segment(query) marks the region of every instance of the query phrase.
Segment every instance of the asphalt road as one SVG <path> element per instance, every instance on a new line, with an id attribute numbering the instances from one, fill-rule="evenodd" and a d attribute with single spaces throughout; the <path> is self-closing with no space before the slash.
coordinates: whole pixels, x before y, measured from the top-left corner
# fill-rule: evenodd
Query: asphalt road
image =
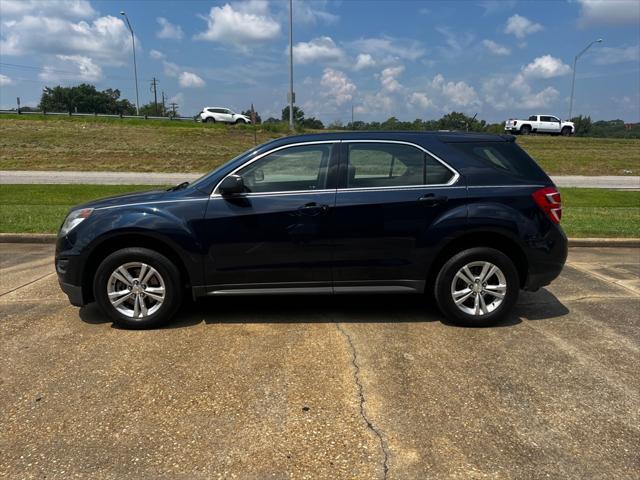
<path id="1" fill-rule="evenodd" d="M 177 173 L 147 173 L 141 174 L 137 172 L 85 172 L 63 171 L 0 171 L 0 184 L 95 184 L 118 185 L 123 184 L 170 185 L 195 180 L 201 174 Z M 558 187 L 565 187 L 624 189 L 640 189 L 640 176 L 555 176 L 551 178 Z"/>
<path id="2" fill-rule="evenodd" d="M 573 249 L 562 277 L 548 289 L 522 295 L 514 315 L 499 328 L 463 329 L 441 323 L 439 314 L 418 297 L 391 296 L 239 298 L 200 302 L 187 306 L 171 327 L 150 331 L 129 331 L 113 328 L 93 306 L 78 309 L 69 305 L 57 287 L 49 245 L 1 244 L 0 253 L 0 478 L 182 479 L 246 478 L 457 479 L 637 479 L 640 466 L 640 251 L 636 249 Z"/>

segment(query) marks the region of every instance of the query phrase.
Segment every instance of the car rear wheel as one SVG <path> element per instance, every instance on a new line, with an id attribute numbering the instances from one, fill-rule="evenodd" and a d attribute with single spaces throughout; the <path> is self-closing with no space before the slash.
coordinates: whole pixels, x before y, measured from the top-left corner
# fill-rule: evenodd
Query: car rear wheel
<path id="1" fill-rule="evenodd" d="M 532 130 L 530 125 L 525 125 L 521 127 L 520 132 L 523 135 L 528 135 L 531 133 L 531 129 Z"/>
<path id="2" fill-rule="evenodd" d="M 142 248 L 126 248 L 112 253 L 104 259 L 98 268 L 94 280 L 94 295 L 99 306 L 118 325 L 127 328 L 149 328 L 158 326 L 169 320 L 176 312 L 181 304 L 182 296 L 179 270 L 170 260 L 157 252 Z"/>
<path id="3" fill-rule="evenodd" d="M 476 247 L 458 253 L 449 259 L 442 267 L 436 279 L 434 292 L 438 306 L 447 319 L 456 324 L 467 326 L 486 326 L 493 325 L 502 320 L 512 309 L 519 295 L 519 278 L 518 273 L 511 259 L 500 251 L 486 247 Z"/>

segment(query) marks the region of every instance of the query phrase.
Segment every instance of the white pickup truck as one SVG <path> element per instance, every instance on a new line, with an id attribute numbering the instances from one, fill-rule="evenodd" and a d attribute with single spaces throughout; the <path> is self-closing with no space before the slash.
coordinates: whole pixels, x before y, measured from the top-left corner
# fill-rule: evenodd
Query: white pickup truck
<path id="1" fill-rule="evenodd" d="M 532 133 L 544 133 L 548 134 L 568 136 L 575 133 L 575 127 L 573 122 L 563 121 L 557 117 L 549 115 L 532 115 L 526 120 L 514 119 L 510 119 L 505 122 L 505 131 L 509 133 L 516 134 L 528 135 Z"/>

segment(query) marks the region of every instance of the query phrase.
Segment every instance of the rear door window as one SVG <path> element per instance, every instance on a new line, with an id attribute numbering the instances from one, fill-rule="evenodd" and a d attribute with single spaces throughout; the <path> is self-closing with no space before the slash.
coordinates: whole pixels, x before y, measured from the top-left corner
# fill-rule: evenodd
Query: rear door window
<path id="1" fill-rule="evenodd" d="M 418 148 L 409 145 L 389 143 L 375 143 L 349 143 L 347 148 L 348 154 L 346 188 L 364 188 L 447 184 L 455 174 L 447 167 Z"/>

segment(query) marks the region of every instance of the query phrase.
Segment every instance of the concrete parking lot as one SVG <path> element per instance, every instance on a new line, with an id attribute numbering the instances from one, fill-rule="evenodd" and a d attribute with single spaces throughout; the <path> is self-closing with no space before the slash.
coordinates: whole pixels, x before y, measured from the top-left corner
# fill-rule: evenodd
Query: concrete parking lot
<path id="1" fill-rule="evenodd" d="M 554 285 L 535 293 L 523 293 L 513 316 L 500 327 L 466 330 L 442 323 L 439 314 L 421 298 L 408 296 L 298 297 L 216 299 L 187 305 L 173 325 L 153 331 L 129 331 L 113 328 L 92 305 L 81 309 L 70 306 L 56 284 L 50 245 L 0 244 L 0 478 L 166 478 L 177 479 L 244 478 L 535 479 L 541 478 L 636 479 L 640 470 L 640 251 L 636 249 L 572 249 L 565 272 Z"/>

